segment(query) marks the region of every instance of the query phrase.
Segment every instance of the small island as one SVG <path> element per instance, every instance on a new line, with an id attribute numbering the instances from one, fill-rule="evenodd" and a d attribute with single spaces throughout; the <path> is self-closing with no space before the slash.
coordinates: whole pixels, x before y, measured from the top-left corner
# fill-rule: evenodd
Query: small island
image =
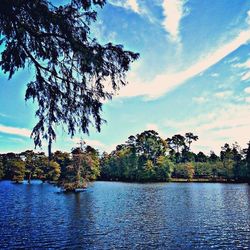
<path id="1" fill-rule="evenodd" d="M 26 179 L 30 184 L 33 179 L 38 179 L 42 181 L 57 185 L 65 191 L 73 191 L 86 188 L 88 183 L 96 180 L 111 181 L 140 182 L 228 182 L 236 183 L 243 182 L 249 182 L 250 174 L 250 143 L 247 148 L 241 150 L 237 142 L 231 146 L 226 143 L 221 149 L 220 156 L 211 151 L 210 155 L 207 155 L 202 152 L 195 153 L 191 151 L 191 144 L 199 138 L 192 133 L 187 133 L 183 135 L 178 134 L 166 139 L 161 138 L 157 132 L 153 130 L 148 130 L 134 136 L 130 136 L 124 144 L 119 145 L 109 154 L 104 151 L 101 155 L 97 150 L 90 146 L 82 143 L 80 147 L 72 149 L 71 153 L 57 151 L 53 153 L 51 159 L 48 159 L 44 152 L 39 153 L 29 150 L 18 154 L 10 153 L 0 155 L 0 179 L 9 179 L 16 183 L 21 183 Z"/>

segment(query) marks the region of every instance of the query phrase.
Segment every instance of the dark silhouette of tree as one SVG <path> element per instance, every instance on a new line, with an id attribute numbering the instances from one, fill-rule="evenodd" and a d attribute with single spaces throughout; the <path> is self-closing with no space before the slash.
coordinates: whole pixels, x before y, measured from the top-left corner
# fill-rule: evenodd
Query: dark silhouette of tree
<path id="1" fill-rule="evenodd" d="M 228 143 L 224 143 L 226 144 L 222 147 L 221 148 L 220 157 L 223 164 L 223 166 L 225 171 L 225 175 L 228 180 L 234 176 L 234 161 L 233 157 L 234 157 L 232 149 Z"/>
<path id="2" fill-rule="evenodd" d="M 236 179 L 240 179 L 241 175 L 241 168 L 242 158 L 241 151 L 240 147 L 237 142 L 233 144 L 232 153 L 232 158 L 234 162 L 234 169 L 233 167 L 234 177 Z"/>
<path id="3" fill-rule="evenodd" d="M 188 147 L 184 147 L 182 150 L 181 155 L 181 162 L 185 163 L 186 162 L 190 162 L 195 161 L 196 155 L 196 154 L 190 151 L 189 151 Z"/>
<path id="4" fill-rule="evenodd" d="M 38 121 L 33 130 L 31 135 L 34 140 L 35 146 L 41 146 L 42 139 L 47 139 L 48 145 L 49 157 L 51 161 L 51 146 L 56 137 L 55 127 L 60 124 L 66 125 L 69 136 L 73 136 L 78 129 L 84 133 L 88 133 L 88 128 L 92 123 L 100 132 L 100 126 L 105 121 L 101 118 L 102 102 L 106 99 L 111 99 L 112 95 L 122 86 L 126 84 L 125 75 L 132 61 L 138 58 L 138 54 L 124 50 L 122 45 L 114 45 L 110 43 L 101 46 L 91 34 L 89 25 L 96 20 L 97 15 L 96 8 L 104 6 L 106 0 L 69 0 L 63 5 L 57 6 L 53 5 L 53 1 L 45 0 L 1 0 L 0 5 L 0 43 L 3 47 L 0 60 L 0 65 L 4 73 L 8 74 L 10 79 L 18 69 L 30 66 L 34 69 L 34 79 L 28 83 L 25 100 L 33 99 L 39 105 L 36 114 Z M 112 90 L 107 90 L 106 83 L 110 85 Z"/>
<path id="5" fill-rule="evenodd" d="M 3 161 L 1 155 L 0 156 L 0 180 L 4 178 L 5 174 L 4 166 Z"/>
<path id="6" fill-rule="evenodd" d="M 247 173 L 246 173 L 249 185 L 250 183 L 250 142 L 249 140 L 248 147 L 245 151 L 246 159 L 246 169 Z"/>
<path id="7" fill-rule="evenodd" d="M 219 156 L 216 155 L 214 151 L 210 151 L 209 161 L 212 162 L 220 161 L 218 160 L 220 159 Z"/>
<path id="8" fill-rule="evenodd" d="M 191 144 L 193 141 L 197 141 L 198 140 L 198 136 L 197 136 L 190 132 L 189 132 L 185 134 L 186 141 L 188 144 L 188 151 L 190 151 Z"/>
<path id="9" fill-rule="evenodd" d="M 180 153 L 180 148 L 185 146 L 185 137 L 179 134 L 175 134 L 177 135 L 172 136 L 172 138 L 168 138 L 167 141 L 171 148 L 175 149 L 178 152 L 176 153 Z"/>
<path id="10" fill-rule="evenodd" d="M 206 162 L 207 160 L 207 156 L 202 152 L 200 152 L 196 155 L 195 160 L 197 162 Z"/>

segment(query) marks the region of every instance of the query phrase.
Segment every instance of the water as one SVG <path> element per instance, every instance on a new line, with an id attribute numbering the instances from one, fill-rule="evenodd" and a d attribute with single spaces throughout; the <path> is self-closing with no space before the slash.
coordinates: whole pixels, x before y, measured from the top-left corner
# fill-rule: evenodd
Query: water
<path id="1" fill-rule="evenodd" d="M 18 249 L 22 248 L 31 249 L 45 248 L 80 249 L 210 249 L 250 249 L 250 186 L 243 184 L 197 184 L 193 183 L 179 184 L 175 183 L 155 184 L 136 184 L 105 182 L 95 182 L 87 191 L 80 193 L 60 193 L 58 189 L 48 184 L 42 184 L 38 181 L 31 184 L 16 185 L 3 180 L 0 184 L 0 248 Z"/>

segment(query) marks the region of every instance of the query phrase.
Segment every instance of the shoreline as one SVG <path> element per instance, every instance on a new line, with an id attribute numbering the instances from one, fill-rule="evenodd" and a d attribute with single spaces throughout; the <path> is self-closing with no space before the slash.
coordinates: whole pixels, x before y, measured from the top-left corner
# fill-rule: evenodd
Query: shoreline
<path id="1" fill-rule="evenodd" d="M 248 184 L 250 185 L 247 181 L 230 180 L 222 179 L 207 179 L 203 178 L 197 179 L 190 179 L 190 180 L 183 178 L 172 178 L 171 180 L 167 181 L 146 181 L 148 182 L 139 181 L 113 180 L 109 180 L 99 179 L 88 183 L 91 184 L 95 182 L 114 182 L 129 183 L 145 184 L 168 183 L 213 183 L 232 184 Z M 16 182 L 9 179 L 1 179 L 0 182 L 3 181 L 9 181 L 14 184 L 23 184 L 23 182 L 27 183 L 29 181 L 25 179 L 24 181 L 20 182 Z M 37 179 L 33 179 L 30 184 L 32 184 L 33 181 L 41 181 L 41 183 L 45 183 L 53 185 L 57 185 L 57 183 L 55 182 L 50 182 L 46 181 L 44 182 L 41 180 Z"/>
<path id="2" fill-rule="evenodd" d="M 163 181 L 153 181 L 143 182 L 135 181 L 117 180 L 106 180 L 100 179 L 95 181 L 111 182 L 115 182 L 132 183 L 146 184 L 151 183 L 215 183 L 232 184 L 250 184 L 246 181 L 231 180 L 221 179 L 214 179 L 216 180 L 210 179 L 190 179 L 190 180 L 182 178 L 172 178 L 171 180 L 163 182 Z"/>

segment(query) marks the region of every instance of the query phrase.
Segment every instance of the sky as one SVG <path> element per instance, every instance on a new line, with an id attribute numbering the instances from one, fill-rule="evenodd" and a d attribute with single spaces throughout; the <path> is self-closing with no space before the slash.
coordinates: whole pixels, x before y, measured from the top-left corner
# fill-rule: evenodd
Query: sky
<path id="1" fill-rule="evenodd" d="M 155 129 L 164 139 L 178 133 L 183 134 L 191 132 L 199 136 L 199 140 L 192 145 L 192 150 L 196 152 L 201 151 L 208 153 L 212 150 L 218 153 L 220 149 L 226 142 L 231 144 L 237 141 L 243 149 L 250 140 L 250 0 L 244 0 L 107 0 L 107 4 L 102 9 L 98 9 L 98 19 L 92 27 L 93 35 L 102 43 L 112 42 L 118 44 L 123 44 L 125 49 L 140 53 L 140 59 L 133 63 L 127 77 L 129 84 L 121 89 L 114 98 L 103 105 L 103 117 L 108 123 L 103 124 L 100 134 L 94 128 L 90 128 L 90 135 L 78 134 L 74 138 L 70 138 L 67 134 L 58 128 L 56 141 L 53 146 L 54 150 L 68 151 L 77 146 L 81 137 L 88 144 L 102 151 L 110 152 L 117 145 L 125 142 L 128 137 L 149 129 Z M 27 149 L 34 149 L 34 144 L 30 136 L 31 130 L 36 123 L 35 112 L 36 104 L 24 101 L 26 85 L 33 77 L 31 68 L 18 71 L 10 81 L 0 70 L 0 152 L 20 152 Z M 45 142 L 40 150 L 47 150 Z"/>

